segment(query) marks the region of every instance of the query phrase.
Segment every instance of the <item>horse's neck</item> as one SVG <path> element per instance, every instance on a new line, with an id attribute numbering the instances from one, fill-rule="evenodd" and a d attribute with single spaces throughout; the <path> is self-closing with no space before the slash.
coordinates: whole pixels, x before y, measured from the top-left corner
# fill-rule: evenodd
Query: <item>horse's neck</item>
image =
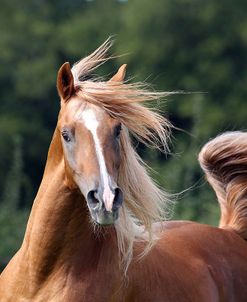
<path id="1" fill-rule="evenodd" d="M 58 138 L 58 133 L 55 132 L 50 148 L 44 175 L 39 191 L 35 200 L 29 220 L 22 248 L 25 252 L 29 268 L 36 276 L 41 281 L 59 267 L 65 266 L 67 262 L 77 258 L 84 259 L 84 261 L 88 261 L 95 256 L 95 250 L 101 250 L 104 240 L 96 238 L 89 223 L 85 200 L 78 191 L 72 191 L 67 188 L 65 184 L 65 173 L 60 140 Z"/>

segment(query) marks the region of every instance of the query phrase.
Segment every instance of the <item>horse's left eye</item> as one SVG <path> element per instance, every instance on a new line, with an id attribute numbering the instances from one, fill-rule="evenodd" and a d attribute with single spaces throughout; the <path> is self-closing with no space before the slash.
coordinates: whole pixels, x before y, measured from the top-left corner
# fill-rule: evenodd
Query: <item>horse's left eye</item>
<path id="1" fill-rule="evenodd" d="M 121 124 L 120 124 L 116 126 L 115 131 L 115 137 L 118 138 L 119 138 L 120 134 L 121 134 L 122 126 Z"/>
<path id="2" fill-rule="evenodd" d="M 69 136 L 68 132 L 64 131 L 63 130 L 62 135 L 63 139 L 67 142 L 70 142 L 71 140 L 70 136 Z"/>

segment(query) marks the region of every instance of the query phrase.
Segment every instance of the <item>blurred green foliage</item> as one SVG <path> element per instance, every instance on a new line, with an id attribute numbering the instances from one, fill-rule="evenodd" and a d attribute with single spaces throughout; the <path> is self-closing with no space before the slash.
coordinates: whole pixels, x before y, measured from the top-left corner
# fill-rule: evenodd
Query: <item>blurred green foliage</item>
<path id="1" fill-rule="evenodd" d="M 31 205 L 41 179 L 48 147 L 55 124 L 59 108 L 59 101 L 55 86 L 57 69 L 66 61 L 73 63 L 96 48 L 110 35 L 116 35 L 117 42 L 112 50 L 114 54 L 129 54 L 110 62 L 98 71 L 102 74 L 112 75 L 121 63 L 128 63 L 128 77 L 134 80 L 151 82 L 157 90 L 194 92 L 171 97 L 159 105 L 175 126 L 183 131 L 173 130 L 171 154 L 165 155 L 147 149 L 139 143 L 138 150 L 146 161 L 157 171 L 154 176 L 160 184 L 172 193 L 185 192 L 180 195 L 173 213 L 175 218 L 196 220 L 207 223 L 218 224 L 219 211 L 215 196 L 204 180 L 197 161 L 197 155 L 202 145 L 212 137 L 223 131 L 246 128 L 245 96 L 247 95 L 247 22 L 246 15 L 247 3 L 243 0 L 226 0 L 222 1 L 206 0 L 131 0 L 127 1 L 107 0 L 102 1 L 68 0 L 32 0 L 12 1 L 2 0 L 0 14 L 0 158 L 0 265 L 6 262 L 20 245 Z"/>

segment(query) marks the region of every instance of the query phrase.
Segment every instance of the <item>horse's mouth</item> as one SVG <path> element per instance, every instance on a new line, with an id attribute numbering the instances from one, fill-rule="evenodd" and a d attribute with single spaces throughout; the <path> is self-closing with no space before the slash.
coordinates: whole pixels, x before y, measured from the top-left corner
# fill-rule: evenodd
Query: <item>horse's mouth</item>
<path id="1" fill-rule="evenodd" d="M 109 226 L 114 224 L 118 218 L 119 215 L 118 210 L 116 210 L 109 212 L 104 209 L 99 210 L 101 211 L 95 211 L 94 213 L 91 211 L 90 210 L 93 221 L 98 225 L 103 226 Z"/>

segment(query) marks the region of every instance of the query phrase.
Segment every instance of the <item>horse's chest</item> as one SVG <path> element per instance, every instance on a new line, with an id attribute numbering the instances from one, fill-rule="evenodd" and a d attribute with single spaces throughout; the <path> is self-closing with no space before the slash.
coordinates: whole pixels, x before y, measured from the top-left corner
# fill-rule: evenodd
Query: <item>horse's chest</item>
<path id="1" fill-rule="evenodd" d="M 44 291 L 44 293 L 49 293 L 49 297 L 47 297 L 46 301 L 67 302 L 92 302 L 120 302 L 121 300 L 119 294 L 121 291 L 121 282 L 114 278 L 114 274 L 110 275 L 106 274 L 102 271 L 88 271 L 81 274 L 72 274 L 56 276 L 56 279 L 51 280 L 51 282 Z"/>

